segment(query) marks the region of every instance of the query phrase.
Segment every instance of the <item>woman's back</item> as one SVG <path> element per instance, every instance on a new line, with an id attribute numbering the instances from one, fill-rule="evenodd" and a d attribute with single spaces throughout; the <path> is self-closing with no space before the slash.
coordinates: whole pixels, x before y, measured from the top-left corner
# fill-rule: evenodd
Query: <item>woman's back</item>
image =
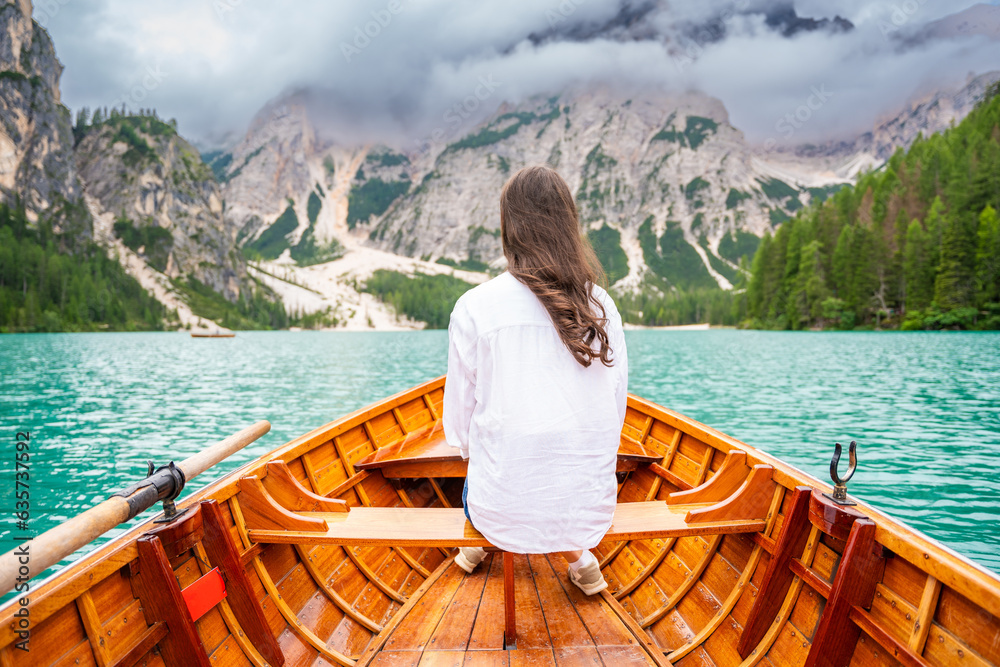
<path id="1" fill-rule="evenodd" d="M 620 316 L 611 297 L 600 286 L 592 286 L 593 294 L 604 305 L 608 343 L 612 349 L 613 367 L 597 362 L 585 367 L 571 354 L 537 295 L 508 271 L 464 294 L 452 312 L 448 377 L 445 389 L 445 435 L 470 460 L 468 506 L 473 524 L 497 547 L 526 554 L 593 548 L 610 526 L 616 500 L 616 457 L 624 415 L 627 386 L 627 358 Z"/>

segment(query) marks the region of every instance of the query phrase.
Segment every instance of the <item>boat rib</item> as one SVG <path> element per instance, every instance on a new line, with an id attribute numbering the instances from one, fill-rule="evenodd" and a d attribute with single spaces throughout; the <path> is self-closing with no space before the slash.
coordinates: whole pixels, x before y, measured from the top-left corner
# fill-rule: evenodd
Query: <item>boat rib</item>
<path id="1" fill-rule="evenodd" d="M 640 397 L 629 395 L 621 445 L 618 521 L 647 512 L 672 520 L 631 533 L 615 526 L 596 551 L 610 589 L 587 598 L 568 581 L 561 556 L 515 556 L 512 560 L 513 600 L 506 601 L 501 555 L 490 553 L 478 571 L 468 576 L 453 563 L 454 547 L 480 537 L 464 531 L 460 505 L 464 463 L 419 449 L 439 443 L 445 380 L 441 376 L 356 411 L 297 438 L 178 502 L 188 518 L 169 524 L 142 522 L 42 582 L 31 582 L 31 653 L 18 650 L 18 600 L 0 608 L 0 663 L 3 667 L 73 665 L 164 665 L 168 655 L 184 657 L 182 663 L 304 667 L 315 665 L 533 664 L 762 665 L 792 667 L 835 664 L 1000 665 L 1000 578 L 862 502 L 853 508 L 835 508 L 823 496 L 831 487 L 749 445 Z M 337 533 L 347 516 L 362 525 L 381 511 L 397 517 L 438 517 L 459 531 L 444 541 L 427 537 L 434 526 L 409 525 L 389 541 L 380 532 Z M 349 512 L 310 512 L 280 505 L 297 501 L 267 486 L 283 481 L 285 491 L 299 484 L 313 494 L 348 504 L 309 502 Z M 175 575 L 161 580 L 165 593 L 139 585 L 152 543 Z M 217 581 L 219 543 L 247 576 L 221 577 L 227 596 L 205 591 L 206 582 Z M 218 504 L 213 532 L 198 529 L 197 515 L 212 501 Z M 268 503 L 297 530 L 261 520 Z M 186 601 L 187 609 L 171 609 L 171 621 L 156 615 L 166 599 Z M 269 463 L 282 480 L 265 480 Z M 508 642 L 508 620 L 514 620 L 514 642 Z M 719 519 L 697 525 L 701 515 Z"/>

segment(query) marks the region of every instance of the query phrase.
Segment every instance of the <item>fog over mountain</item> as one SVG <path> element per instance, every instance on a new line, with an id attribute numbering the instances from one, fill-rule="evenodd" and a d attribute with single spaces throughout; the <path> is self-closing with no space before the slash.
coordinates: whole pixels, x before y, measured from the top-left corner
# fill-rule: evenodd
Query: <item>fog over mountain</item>
<path id="1" fill-rule="evenodd" d="M 52 0 L 35 7 L 35 18 L 51 32 L 66 68 L 62 81 L 63 101 L 72 108 L 125 104 L 132 108 L 156 107 L 162 116 L 178 118 L 180 131 L 204 147 L 229 142 L 243 133 L 253 115 L 270 100 L 301 90 L 310 101 L 310 114 L 319 130 L 340 143 L 380 142 L 410 148 L 440 129 L 450 129 L 450 116 L 459 113 L 462 133 L 493 113 L 499 105 L 590 83 L 618 86 L 623 90 L 675 92 L 697 89 L 720 99 L 750 141 L 822 142 L 869 131 L 879 116 L 896 110 L 916 93 L 962 80 L 969 74 L 992 70 L 1000 60 L 1000 43 L 989 29 L 963 29 L 961 20 L 950 29 L 925 29 L 929 24 L 974 6 L 969 1 L 915 0 L 893 4 L 866 0 L 717 0 L 682 2 L 643 0 L 487 0 L 473 5 L 444 0 L 373 0 L 355 3 L 299 2 L 289 6 L 250 0 L 159 0 L 137 3 L 120 0 Z M 809 120 L 788 137 L 778 131 L 780 121 L 813 98 L 815 88 L 827 92 Z M 999 7 L 980 4 L 972 14 L 978 22 L 995 22 Z"/>

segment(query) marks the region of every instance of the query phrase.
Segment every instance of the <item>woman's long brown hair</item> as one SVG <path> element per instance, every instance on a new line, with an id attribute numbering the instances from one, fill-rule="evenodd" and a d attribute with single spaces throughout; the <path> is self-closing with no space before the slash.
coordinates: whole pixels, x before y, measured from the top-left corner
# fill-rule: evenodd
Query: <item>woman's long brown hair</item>
<path id="1" fill-rule="evenodd" d="M 549 314 L 562 341 L 580 364 L 588 368 L 596 357 L 606 366 L 612 366 L 611 350 L 606 329 L 607 318 L 603 305 L 590 289 L 592 284 L 606 285 L 605 274 L 590 243 L 581 233 L 576 205 L 566 183 L 555 170 L 541 165 L 520 169 L 503 187 L 500 198 L 502 247 L 508 263 L 508 271 L 536 295 Z M 599 352 L 591 348 L 595 338 L 600 342 Z M 589 302 L 596 304 L 601 316 L 596 315 Z"/>

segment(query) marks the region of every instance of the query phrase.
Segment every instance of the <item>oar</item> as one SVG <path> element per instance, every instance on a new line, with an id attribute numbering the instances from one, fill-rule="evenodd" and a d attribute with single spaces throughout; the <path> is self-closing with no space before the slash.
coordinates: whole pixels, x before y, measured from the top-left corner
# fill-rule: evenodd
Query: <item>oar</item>
<path id="1" fill-rule="evenodd" d="M 0 594 L 10 591 L 17 585 L 52 566 L 111 529 L 141 513 L 163 499 L 166 513 L 169 517 L 173 509 L 172 500 L 177 497 L 185 483 L 269 432 L 271 426 L 268 421 L 259 421 L 177 464 L 171 463 L 150 474 L 146 479 L 119 492 L 100 504 L 32 539 L 0 557 Z"/>

